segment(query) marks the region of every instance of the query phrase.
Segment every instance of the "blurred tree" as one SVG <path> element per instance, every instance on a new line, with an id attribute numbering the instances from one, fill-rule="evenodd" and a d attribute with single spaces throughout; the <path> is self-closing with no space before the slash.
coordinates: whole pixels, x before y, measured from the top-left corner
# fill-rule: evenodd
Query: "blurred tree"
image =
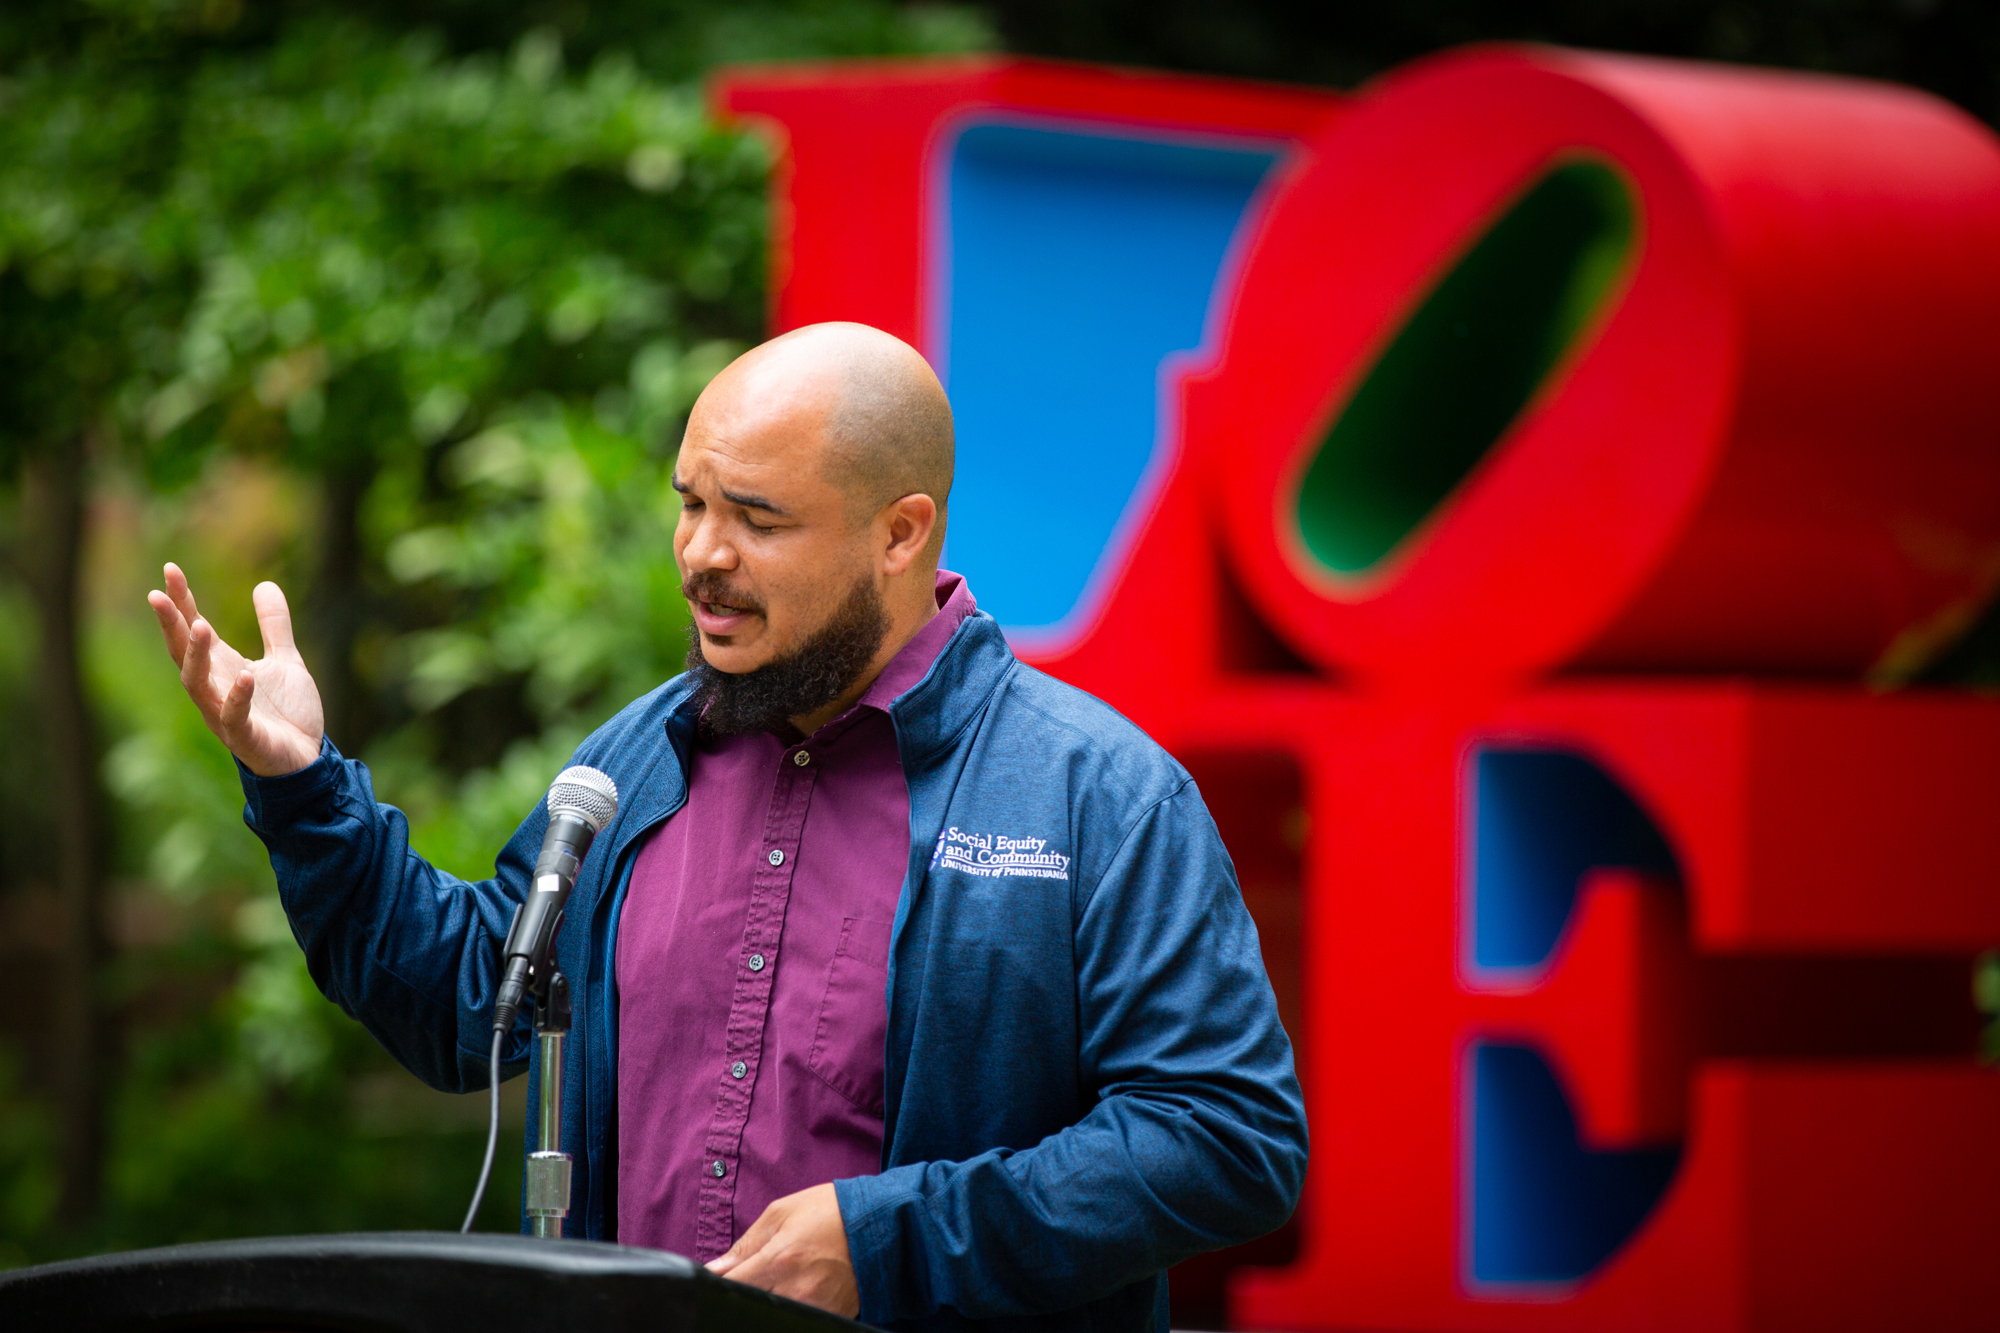
<path id="1" fill-rule="evenodd" d="M 347 1085 L 381 1058 L 311 990 L 254 845 L 239 828 L 233 768 L 182 700 L 136 605 L 148 556 L 182 554 L 219 628 L 242 640 L 248 584 L 280 571 L 293 586 L 335 742 L 377 760 L 381 790 L 409 806 L 423 847 L 452 868 L 477 875 L 583 730 L 678 667 L 684 612 L 670 560 L 667 473 L 687 407 L 708 377 L 761 328 L 765 158 L 759 143 L 710 125 L 691 79 L 718 57 L 957 50 L 984 40 L 976 14 L 866 0 L 805 0 L 756 6 L 292 3 L 247 7 L 232 0 L 98 0 L 13 6 L 0 16 L 0 363 L 0 574 L 24 599 L 0 598 L 0 615 L 39 644 L 34 661 L 0 661 L 10 716 L 36 721 L 36 743 L 0 758 L 30 831 L 0 830 L 13 907 L 26 881 L 53 883 L 59 909 L 48 1050 L 57 1060 L 61 1243 L 38 1232 L 48 1174 L 7 1155 L 44 1137 L 43 1120 L 0 1122 L 0 1170 L 17 1170 L 0 1229 L 20 1257 L 71 1244 L 140 1243 L 224 1228 L 313 1223 L 299 1189 L 282 1217 L 248 1201 L 259 1169 L 327 1173 L 323 1217 L 394 1225 L 395 1188 L 334 1167 L 360 1113 Z M 136 876 L 134 908 L 180 923 L 103 968 L 106 872 Z M 84 558 L 108 542 L 127 556 L 115 607 L 88 615 Z M 93 507 L 114 506 L 132 531 L 91 531 Z M 115 1084 L 110 1175 L 103 1176 L 106 1079 Z M 228 1194 L 230 1207 L 199 1207 L 202 1190 Z"/>
<path id="2" fill-rule="evenodd" d="M 7 528 L 6 569 L 29 594 L 39 649 L 32 710 L 41 743 L 31 751 L 39 777 L 22 809 L 26 834 L 0 848 L 10 866 L 38 871 L 56 883 L 61 937 L 45 1021 L 52 1032 L 62 1136 L 60 1216 L 74 1226 L 94 1208 L 100 1159 L 102 1032 L 95 980 L 100 954 L 105 807 L 97 775 L 98 731 L 83 677 L 78 595 L 90 456 L 113 432 L 112 398 L 133 367 L 137 344 L 182 306 L 190 286 L 152 207 L 172 130 L 156 116 L 169 76 L 124 78 L 128 63 L 96 46 L 78 51 L 60 76 L 22 66 L 0 95 L 0 266 L 0 483 L 12 483 L 18 511 Z"/>

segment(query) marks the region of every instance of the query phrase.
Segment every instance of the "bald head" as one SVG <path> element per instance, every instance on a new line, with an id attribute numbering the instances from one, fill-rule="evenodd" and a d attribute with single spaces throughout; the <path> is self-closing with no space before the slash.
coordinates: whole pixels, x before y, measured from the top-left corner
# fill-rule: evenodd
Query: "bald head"
<path id="1" fill-rule="evenodd" d="M 927 494 L 944 510 L 954 475 L 954 435 L 951 411 L 945 392 L 926 361 L 906 343 L 868 325 L 834 322 L 808 326 L 778 337 L 746 353 L 721 374 L 702 398 L 726 398 L 728 409 L 756 414 L 810 413 L 818 417 L 823 445 L 820 474 L 846 495 L 857 520 L 904 495 Z"/>
<path id="2" fill-rule="evenodd" d="M 938 568 L 953 467 L 953 422 L 944 391 L 916 351 L 885 333 L 859 324 L 819 324 L 777 338 L 739 357 L 709 384 L 693 407 L 672 478 L 682 502 L 674 537 L 675 557 L 694 622 L 702 668 L 744 678 L 743 690 L 763 691 L 770 681 L 793 682 L 812 697 L 781 689 L 783 717 L 806 735 L 854 697 L 938 610 Z"/>

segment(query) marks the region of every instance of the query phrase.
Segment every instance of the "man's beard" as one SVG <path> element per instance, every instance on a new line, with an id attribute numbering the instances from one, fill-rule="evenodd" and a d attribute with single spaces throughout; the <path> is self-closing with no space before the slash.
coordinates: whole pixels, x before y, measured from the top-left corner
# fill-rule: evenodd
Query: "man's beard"
<path id="1" fill-rule="evenodd" d="M 826 623 L 793 652 L 747 672 L 729 674 L 710 665 L 703 655 L 699 628 L 690 625 L 687 667 L 699 680 L 701 731 L 710 737 L 724 737 L 769 732 L 785 735 L 796 734 L 790 719 L 815 713 L 841 696 L 869 667 L 889 630 L 889 616 L 873 579 L 865 575 L 857 581 Z M 683 590 L 699 598 L 734 606 L 722 589 L 696 577 Z"/>

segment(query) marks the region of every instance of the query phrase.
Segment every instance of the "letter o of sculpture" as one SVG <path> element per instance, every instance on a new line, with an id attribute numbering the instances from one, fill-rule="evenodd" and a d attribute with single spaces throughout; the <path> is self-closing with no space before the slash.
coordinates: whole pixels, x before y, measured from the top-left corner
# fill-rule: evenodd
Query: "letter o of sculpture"
<path id="1" fill-rule="evenodd" d="M 1248 258 L 1218 367 L 1187 385 L 1187 422 L 1238 581 L 1267 622 L 1312 662 L 1381 683 L 1520 676 L 1565 668 L 1904 675 L 1965 626 L 2000 581 L 2000 422 L 1991 318 L 2000 307 L 2000 145 L 1969 116 L 1914 90 L 1847 80 L 1504 47 L 1439 57 L 1391 76 L 1293 162 Z"/>

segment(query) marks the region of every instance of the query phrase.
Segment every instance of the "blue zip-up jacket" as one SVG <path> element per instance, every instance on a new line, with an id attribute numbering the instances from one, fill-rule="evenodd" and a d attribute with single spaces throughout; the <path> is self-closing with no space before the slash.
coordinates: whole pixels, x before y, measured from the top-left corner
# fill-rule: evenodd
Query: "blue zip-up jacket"
<path id="1" fill-rule="evenodd" d="M 1168 1265 L 1275 1229 L 1295 1207 L 1306 1161 L 1306 1122 L 1290 1049 L 1228 855 L 1189 774 L 1146 736 L 1104 704 L 1016 661 L 992 617 L 976 611 L 891 712 L 910 796 L 912 848 L 891 937 L 881 1174 L 835 1182 L 866 1322 L 921 1329 L 1165 1330 Z M 471 884 L 431 867 L 411 850 L 404 815 L 375 801 L 367 769 L 327 746 L 308 769 L 271 780 L 245 774 L 246 820 L 269 848 L 284 904 L 317 984 L 427 1084 L 453 1092 L 485 1088 L 498 948 L 526 891 L 547 818 L 538 806 L 499 855 L 495 878 Z M 559 965 L 572 984 L 575 1029 L 565 1059 L 564 1147 L 576 1154 L 569 1234 L 615 1239 L 618 998 L 612 968 L 620 906 L 640 844 L 684 803 L 696 720 L 694 682 L 682 675 L 628 706 L 575 752 L 616 780 L 624 804 L 587 857 L 559 936 Z M 1035 877 L 985 863 L 962 836 L 1042 839 L 1066 863 Z M 529 1060 L 532 1042 L 524 1020 L 505 1050 L 512 1072 Z"/>

